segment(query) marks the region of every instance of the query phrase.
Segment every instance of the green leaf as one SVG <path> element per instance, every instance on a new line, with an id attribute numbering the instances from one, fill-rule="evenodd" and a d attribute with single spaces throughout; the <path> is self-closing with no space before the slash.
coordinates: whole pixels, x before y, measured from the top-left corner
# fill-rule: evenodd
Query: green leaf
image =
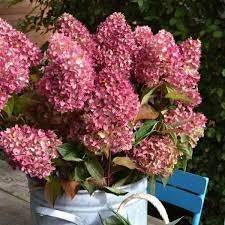
<path id="1" fill-rule="evenodd" d="M 65 143 L 58 147 L 59 154 L 60 153 L 65 161 L 66 161 L 82 162 L 83 161 L 80 157 L 80 150 L 78 145 L 78 147 L 77 149 L 77 145 L 72 144 L 68 143 Z"/>
<path id="2" fill-rule="evenodd" d="M 98 162 L 97 158 L 93 157 L 91 157 L 86 160 L 85 159 L 85 164 L 87 169 L 89 173 L 92 177 L 100 180 L 103 179 L 104 175 L 104 171 L 100 163 Z"/>
<path id="3" fill-rule="evenodd" d="M 133 173 L 133 172 L 132 170 L 129 174 L 122 178 L 116 181 L 113 185 L 113 187 L 120 187 L 127 183 Z"/>
<path id="4" fill-rule="evenodd" d="M 170 178 L 170 176 L 166 177 L 161 177 L 161 181 L 162 181 L 164 188 L 166 186 Z"/>
<path id="5" fill-rule="evenodd" d="M 177 146 L 180 151 L 183 152 L 183 153 L 186 157 L 188 159 L 192 159 L 193 151 L 192 146 L 191 148 L 190 144 L 186 143 L 182 144 L 184 143 L 179 143 Z"/>
<path id="6" fill-rule="evenodd" d="M 105 219 L 102 219 L 101 217 L 102 224 L 105 225 L 131 225 L 129 221 L 125 218 L 116 212 L 112 210 L 112 212 L 115 214 Z"/>
<path id="7" fill-rule="evenodd" d="M 165 98 L 168 98 L 174 100 L 180 100 L 186 102 L 190 102 L 190 99 L 184 94 L 178 91 L 174 88 L 169 86 L 166 86 L 167 94 L 166 93 Z"/>
<path id="8" fill-rule="evenodd" d="M 120 195 L 124 195 L 128 193 L 124 191 L 123 190 L 112 187 L 105 186 L 103 189 L 105 192 L 114 194 L 118 196 Z"/>
<path id="9" fill-rule="evenodd" d="M 4 108 L 3 107 L 3 112 L 4 110 L 9 118 L 13 115 L 12 114 L 14 109 L 14 97 L 11 97 L 8 101 Z"/>
<path id="10" fill-rule="evenodd" d="M 213 32 L 213 37 L 215 38 L 219 38 L 223 37 L 223 32 L 218 30 Z"/>
<path id="11" fill-rule="evenodd" d="M 87 181 L 82 181 L 84 182 L 81 182 L 82 187 L 86 190 L 87 190 L 90 195 L 92 195 L 97 189 L 97 187 L 91 183 Z"/>
<path id="12" fill-rule="evenodd" d="M 39 101 L 38 101 L 36 96 L 29 94 L 25 94 L 20 96 L 15 96 L 14 99 L 15 105 L 14 103 L 14 108 L 13 112 L 16 116 L 17 115 L 23 112 L 23 111 L 31 106 L 35 105 L 39 103 Z"/>
<path id="13" fill-rule="evenodd" d="M 154 175 L 150 177 L 150 193 L 153 195 L 155 195 L 155 188 L 156 182 L 156 178 Z"/>
<path id="14" fill-rule="evenodd" d="M 58 177 L 50 177 L 48 181 L 46 182 L 44 190 L 44 195 L 46 200 L 50 205 L 54 207 L 55 202 L 57 198 L 61 193 L 61 185 Z"/>
<path id="15" fill-rule="evenodd" d="M 136 146 L 137 145 L 144 139 L 149 136 L 149 135 L 155 131 L 155 128 L 159 121 L 153 120 L 149 120 L 145 122 L 144 123 L 135 133 L 135 141 L 134 145 Z"/>
<path id="16" fill-rule="evenodd" d="M 174 225 L 178 223 L 183 217 L 182 217 L 180 218 L 179 218 L 165 225 Z"/>
<path id="17" fill-rule="evenodd" d="M 89 176 L 90 178 L 90 176 L 85 165 L 82 163 L 80 164 L 78 164 L 75 168 L 74 172 L 74 176 L 73 178 L 77 181 L 85 181 Z"/>
<path id="18" fill-rule="evenodd" d="M 154 92 L 158 87 L 157 85 L 156 87 L 152 88 L 148 91 L 147 90 L 147 94 L 146 92 L 142 98 L 141 103 L 141 105 L 148 104 L 148 101 L 154 96 L 152 95 Z"/>

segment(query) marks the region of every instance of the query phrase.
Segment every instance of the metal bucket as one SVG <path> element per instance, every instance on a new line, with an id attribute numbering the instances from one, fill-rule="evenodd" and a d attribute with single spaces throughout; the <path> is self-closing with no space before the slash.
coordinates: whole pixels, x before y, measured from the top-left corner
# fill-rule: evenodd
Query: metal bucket
<path id="1" fill-rule="evenodd" d="M 116 211 L 122 201 L 128 197 L 133 194 L 142 193 L 147 193 L 147 179 L 145 178 L 135 183 L 121 187 L 122 191 L 123 190 L 129 193 L 123 196 L 118 196 L 100 191 L 96 191 L 91 197 L 86 190 L 80 190 L 77 194 L 73 200 L 69 199 L 65 196 L 57 199 L 54 208 L 51 208 L 44 198 L 44 194 L 42 189 L 34 191 L 32 190 L 30 194 L 30 202 L 33 225 L 78 225 L 101 225 L 100 217 L 105 218 L 109 217 L 112 213 L 112 209 Z M 121 214 L 126 218 L 128 218 L 132 225 L 147 225 L 147 201 L 143 199 L 135 199 L 125 206 Z M 29 187 L 33 184 L 33 180 L 29 179 Z"/>

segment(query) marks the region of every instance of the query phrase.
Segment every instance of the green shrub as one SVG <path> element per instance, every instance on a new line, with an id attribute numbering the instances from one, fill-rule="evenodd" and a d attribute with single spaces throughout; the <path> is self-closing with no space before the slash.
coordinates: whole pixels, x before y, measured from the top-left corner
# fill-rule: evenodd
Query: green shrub
<path id="1" fill-rule="evenodd" d="M 23 30 L 38 29 L 43 25 L 48 28 L 53 24 L 56 18 L 64 12 L 70 13 L 82 21 L 92 30 L 96 30 L 96 25 L 108 15 L 115 11 L 120 11 L 124 13 L 128 21 L 132 24 L 148 24 L 155 32 L 163 28 L 173 33 L 178 41 L 182 40 L 190 36 L 201 39 L 203 46 L 201 71 L 202 77 L 200 84 L 200 90 L 203 97 L 203 102 L 200 108 L 205 114 L 209 120 L 205 138 L 200 143 L 194 154 L 194 159 L 189 165 L 189 170 L 210 177 L 209 190 L 204 211 L 203 224 L 209 225 L 216 224 L 222 224 L 225 213 L 225 178 L 224 174 L 225 168 L 225 71 L 225 1 L 216 0 L 212 1 L 204 0 L 107 0 L 29 0 L 32 2 L 36 2 L 46 9 L 45 12 L 36 16 L 32 15 L 28 16 L 20 25 Z M 46 13 L 45 17 L 41 16 Z M 51 8 L 48 11 L 47 7 Z"/>

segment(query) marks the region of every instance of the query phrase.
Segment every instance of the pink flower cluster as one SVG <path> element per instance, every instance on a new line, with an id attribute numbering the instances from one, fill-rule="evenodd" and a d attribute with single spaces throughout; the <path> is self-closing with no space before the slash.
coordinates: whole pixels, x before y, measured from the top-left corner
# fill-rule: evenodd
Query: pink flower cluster
<path id="1" fill-rule="evenodd" d="M 10 162 L 14 167 L 19 169 L 27 174 L 32 177 L 36 177 L 40 179 L 47 177 L 56 169 L 54 167 L 50 161 L 58 156 L 57 149 L 58 146 L 61 145 L 61 141 L 56 135 L 53 131 L 46 131 L 39 129 L 32 128 L 26 125 L 22 126 L 17 125 L 14 127 L 8 128 L 4 131 L 0 132 L 0 146 L 6 155 L 10 160 Z"/>
<path id="2" fill-rule="evenodd" d="M 0 71 L 1 75 L 0 80 L 0 94 L 1 92 L 0 101 L 0 109 L 2 109 L 6 103 L 11 94 L 15 93 L 19 93 L 20 91 L 26 87 L 29 81 L 29 70 L 30 66 L 33 66 L 38 64 L 40 60 L 41 56 L 40 50 L 31 42 L 27 38 L 25 35 L 20 32 L 13 29 L 10 25 L 0 18 Z"/>
<path id="3" fill-rule="evenodd" d="M 137 27 L 135 31 L 135 37 L 140 50 L 137 53 L 135 59 L 135 67 L 134 74 L 136 79 L 138 83 L 144 84 L 151 87 L 167 82 L 171 85 L 175 87 L 179 90 L 184 93 L 189 97 L 191 101 L 191 105 L 195 106 L 201 103 L 201 98 L 197 88 L 197 84 L 200 78 L 198 70 L 200 65 L 201 47 L 201 42 L 198 40 L 194 40 L 191 38 L 177 45 L 171 33 L 161 30 L 156 34 L 154 36 L 151 32 L 151 29 L 145 26 L 146 27 Z"/>
<path id="4" fill-rule="evenodd" d="M 123 73 L 125 77 L 129 77 L 132 69 L 133 59 L 134 54 L 137 48 L 134 37 L 133 33 L 130 26 L 127 23 L 123 14 L 119 13 L 114 13 L 105 19 L 106 20 L 99 25 L 97 31 L 96 36 L 95 34 L 97 45 L 97 63 L 101 69 L 107 67 L 119 73 Z"/>
<path id="5" fill-rule="evenodd" d="M 150 39 L 146 43 L 144 42 L 142 47 L 137 54 L 135 60 L 135 76 L 138 83 L 146 84 L 147 86 L 152 87 L 162 82 L 166 76 L 173 76 L 174 72 L 178 69 L 181 63 L 181 58 L 179 48 L 176 44 L 174 39 L 171 33 L 165 31 L 165 30 L 161 30 L 155 35 L 151 35 Z M 140 35 L 140 30 L 137 42 L 138 40 L 140 44 Z M 144 39 L 146 32 L 143 32 Z M 150 31 L 148 31 L 148 37 L 149 35 Z M 138 30 L 135 32 L 138 33 Z"/>
<path id="6" fill-rule="evenodd" d="M 86 52 L 74 41 L 69 37 L 63 36 L 65 35 L 59 33 L 55 33 L 52 37 L 50 41 L 49 47 L 47 53 L 48 58 L 50 62 L 45 69 L 43 78 L 40 81 L 37 86 L 37 91 L 41 94 L 46 96 L 49 102 L 53 104 L 54 108 L 58 111 L 63 112 L 71 112 L 78 109 L 79 110 L 83 108 L 85 103 L 93 89 L 94 85 L 94 79 L 95 73 L 92 64 L 91 60 Z"/>
<path id="7" fill-rule="evenodd" d="M 85 145 L 91 149 L 96 150 L 100 150 L 104 147 L 110 148 L 114 152 L 124 150 L 129 150 L 132 148 L 133 132 L 128 126 L 129 124 L 138 112 L 140 105 L 138 97 L 130 83 L 127 79 L 124 79 L 123 75 L 116 72 L 110 70 L 106 68 L 100 72 L 96 78 L 95 83 L 95 92 L 91 99 L 89 99 L 88 104 L 85 110 L 86 112 L 83 117 L 83 120 L 86 127 L 86 133 L 83 137 L 83 141 Z"/>
<path id="8" fill-rule="evenodd" d="M 164 117 L 165 119 L 165 123 L 171 127 L 172 129 L 176 129 L 176 133 L 181 136 L 190 136 L 191 140 L 192 147 L 195 147 L 199 138 L 203 136 L 206 123 L 207 119 L 206 118 L 203 114 L 194 112 L 192 108 L 191 107 L 179 105 L 175 110 L 170 110 L 166 113 Z"/>
<path id="9" fill-rule="evenodd" d="M 153 135 L 149 137 L 150 138 L 144 140 L 140 145 L 129 152 L 132 158 L 134 159 L 138 166 L 138 169 L 145 173 L 153 175 L 159 175 L 165 177 L 171 174 L 173 170 L 174 166 L 177 162 L 180 155 L 180 153 L 177 149 L 172 140 L 168 137 L 162 137 L 154 135 Z"/>
<path id="10" fill-rule="evenodd" d="M 64 13 L 57 21 L 57 32 L 64 34 L 66 36 L 71 38 L 79 45 L 89 54 L 93 57 L 95 57 L 96 49 L 96 42 L 95 42 L 93 37 L 85 26 L 79 21 L 71 15 L 67 13 Z"/>

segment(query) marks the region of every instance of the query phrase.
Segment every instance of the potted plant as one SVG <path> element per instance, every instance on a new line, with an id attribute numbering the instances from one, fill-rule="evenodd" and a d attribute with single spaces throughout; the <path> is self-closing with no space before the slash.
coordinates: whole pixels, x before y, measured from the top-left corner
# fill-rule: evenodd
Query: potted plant
<path id="1" fill-rule="evenodd" d="M 84 25 L 69 14 L 62 15 L 55 25 L 53 34 L 48 43 L 43 47 L 42 52 L 21 33 L 17 31 L 4 21 L 0 19 L 0 56 L 1 60 L 0 93 L 1 119 L 0 146 L 5 158 L 13 168 L 17 168 L 27 174 L 31 193 L 31 206 L 34 225 L 65 224 L 65 220 L 70 221 L 76 220 L 78 224 L 100 224 L 100 216 L 106 219 L 112 212 L 110 208 L 114 209 L 129 195 L 147 191 L 147 177 L 153 185 L 155 179 L 160 178 L 164 183 L 177 168 L 186 168 L 187 161 L 192 158 L 192 150 L 203 135 L 206 119 L 204 115 L 193 110 L 202 101 L 198 89 L 201 44 L 199 40 L 188 39 L 177 45 L 171 33 L 161 29 L 157 34 L 153 34 L 149 26 L 139 26 L 133 31 L 121 13 L 114 13 L 99 25 L 95 34 L 91 34 Z M 124 213 L 133 225 L 147 225 L 147 203 L 141 199 L 125 207 Z"/>

